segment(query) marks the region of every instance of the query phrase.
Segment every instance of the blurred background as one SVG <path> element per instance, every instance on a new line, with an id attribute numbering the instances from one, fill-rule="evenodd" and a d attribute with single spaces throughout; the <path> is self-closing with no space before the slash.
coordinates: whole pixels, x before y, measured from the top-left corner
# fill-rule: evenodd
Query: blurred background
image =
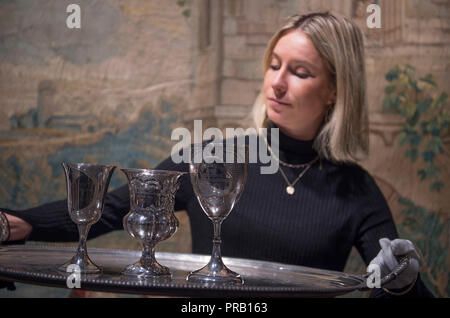
<path id="1" fill-rule="evenodd" d="M 22 209 L 66 197 L 61 161 L 113 164 L 128 167 L 151 168 L 168 156 L 174 143 L 170 139 L 171 131 L 178 126 L 192 128 L 194 119 L 203 119 L 203 127 L 252 127 L 250 110 L 262 84 L 262 57 L 267 43 L 276 29 L 291 15 L 327 10 L 352 18 L 361 28 L 365 36 L 367 77 L 370 115 L 370 158 L 360 164 L 375 177 L 391 208 L 401 236 L 414 242 L 423 255 L 422 278 L 435 296 L 448 297 L 450 293 L 449 217 L 450 213 L 449 103 L 450 81 L 450 2 L 446 0 L 378 0 L 183 0 L 0 0 L 0 208 Z M 78 295 L 68 290 L 17 284 L 17 291 L 0 290 L 0 297 L 73 297 Z M 173 238 L 158 245 L 159 251 L 190 252 L 190 230 L 186 213 L 177 213 L 181 226 Z M 122 230 L 88 241 L 88 247 L 139 249 L 136 243 Z M 66 7 L 74 2 L 81 8 L 81 28 L 68 29 Z M 378 4 L 381 10 L 381 28 L 367 28 L 367 18 L 372 14 L 366 10 L 369 4 Z M 365 267 L 356 251 L 352 251 L 345 272 L 364 273 Z M 114 173 L 110 189 L 126 183 L 123 173 Z M 77 294 L 87 297 L 120 297 L 125 295 L 89 293 Z M 368 293 L 353 293 L 347 296 L 366 297 Z"/>

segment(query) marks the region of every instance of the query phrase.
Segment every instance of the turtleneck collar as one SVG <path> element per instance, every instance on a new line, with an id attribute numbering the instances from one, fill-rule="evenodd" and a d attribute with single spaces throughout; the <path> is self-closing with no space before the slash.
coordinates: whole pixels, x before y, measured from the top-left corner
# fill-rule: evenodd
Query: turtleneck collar
<path id="1" fill-rule="evenodd" d="M 279 129 L 279 156 L 282 161 L 292 164 L 300 164 L 308 162 L 314 159 L 318 154 L 314 148 L 313 149 L 314 140 L 304 141 L 295 139 L 286 135 Z M 272 143 L 270 136 L 270 128 L 278 128 L 274 123 L 270 121 L 268 129 L 268 141 L 272 148 L 276 145 Z"/>

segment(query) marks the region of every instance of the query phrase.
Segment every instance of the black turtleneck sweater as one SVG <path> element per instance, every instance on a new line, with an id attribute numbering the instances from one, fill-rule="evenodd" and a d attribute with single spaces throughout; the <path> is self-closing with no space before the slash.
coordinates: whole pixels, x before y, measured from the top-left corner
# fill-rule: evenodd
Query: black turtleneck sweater
<path id="1" fill-rule="evenodd" d="M 286 194 L 287 183 L 279 172 L 272 174 L 260 174 L 261 163 L 253 163 L 249 165 L 248 178 L 243 194 L 222 226 L 222 255 L 227 256 L 263 260 L 332 270 L 343 271 L 352 246 L 356 247 L 367 265 L 380 251 L 379 239 L 385 237 L 392 240 L 398 237 L 391 213 L 385 199 L 371 176 L 358 165 L 334 164 L 326 160 L 320 160 L 315 163 L 295 185 L 295 195 Z M 27 221 L 34 227 L 28 240 L 47 241 L 77 241 L 79 232 L 66 211 L 67 207 L 65 200 L 22 211 L 9 211 Z M 193 253 L 210 254 L 213 231 L 211 222 L 202 210 L 194 194 L 188 175 L 180 177 L 181 184 L 176 196 L 175 210 L 186 210 L 189 216 L 192 235 Z M 129 187 L 125 185 L 107 194 L 102 220 L 93 225 L 89 233 L 89 239 L 109 231 L 123 228 L 122 217 L 129 212 Z M 312 141 L 298 141 L 280 133 L 280 159 L 291 164 L 307 163 L 318 156 L 312 146 Z M 188 171 L 188 164 L 174 164 L 170 157 L 158 165 L 157 169 L 180 171 Z M 419 278 L 417 285 L 408 295 L 430 295 Z M 295 180 L 302 169 L 281 167 L 291 182 Z M 384 296 L 383 290 L 378 290 L 378 296 Z"/>

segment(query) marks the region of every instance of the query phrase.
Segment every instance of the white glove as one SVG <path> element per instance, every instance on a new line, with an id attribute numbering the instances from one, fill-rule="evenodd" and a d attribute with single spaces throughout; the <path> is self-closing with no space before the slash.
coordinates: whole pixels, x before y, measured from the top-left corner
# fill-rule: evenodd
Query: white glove
<path id="1" fill-rule="evenodd" d="M 369 266 L 372 264 L 377 264 L 380 268 L 381 278 L 382 278 L 391 272 L 398 264 L 396 257 L 404 256 L 408 254 L 411 255 L 410 263 L 406 269 L 395 279 L 383 287 L 390 289 L 399 289 L 404 288 L 412 284 L 415 280 L 419 271 L 419 264 L 420 258 L 412 242 L 404 239 L 396 239 L 392 241 L 386 238 L 379 239 L 381 249 L 377 256 L 370 262 Z"/>

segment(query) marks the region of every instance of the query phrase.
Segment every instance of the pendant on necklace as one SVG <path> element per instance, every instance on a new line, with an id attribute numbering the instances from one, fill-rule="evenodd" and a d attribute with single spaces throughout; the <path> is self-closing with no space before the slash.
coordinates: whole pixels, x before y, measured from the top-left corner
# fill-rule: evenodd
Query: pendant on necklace
<path id="1" fill-rule="evenodd" d="M 289 195 L 293 195 L 295 191 L 294 187 L 290 185 L 286 187 L 286 191 Z"/>

